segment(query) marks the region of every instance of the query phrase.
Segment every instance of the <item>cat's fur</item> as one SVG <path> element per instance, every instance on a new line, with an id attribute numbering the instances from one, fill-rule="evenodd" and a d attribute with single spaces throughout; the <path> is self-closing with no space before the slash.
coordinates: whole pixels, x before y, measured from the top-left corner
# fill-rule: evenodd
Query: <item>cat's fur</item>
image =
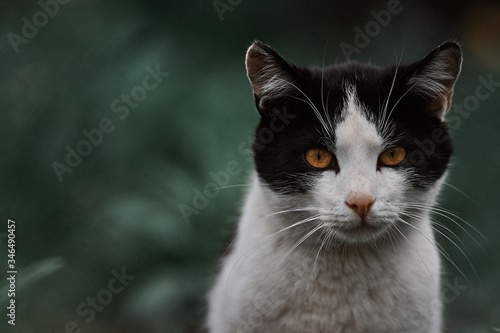
<path id="1" fill-rule="evenodd" d="M 302 68 L 286 62 L 271 47 L 256 41 L 247 51 L 246 64 L 260 118 L 254 148 L 256 171 L 241 217 L 232 250 L 225 259 L 209 298 L 208 328 L 211 333 L 258 332 L 357 332 L 442 332 L 442 308 L 439 291 L 440 263 L 429 215 L 443 181 L 453 148 L 443 116 L 449 108 L 454 85 L 460 71 L 462 59 L 460 47 L 455 42 L 445 42 L 421 60 L 406 66 L 395 65 L 385 68 L 359 63 L 350 63 L 323 68 Z M 315 146 L 334 153 L 334 162 L 327 169 L 317 169 L 305 162 L 304 153 Z M 406 148 L 406 159 L 398 165 L 387 166 L 380 163 L 379 153 L 394 146 Z"/>

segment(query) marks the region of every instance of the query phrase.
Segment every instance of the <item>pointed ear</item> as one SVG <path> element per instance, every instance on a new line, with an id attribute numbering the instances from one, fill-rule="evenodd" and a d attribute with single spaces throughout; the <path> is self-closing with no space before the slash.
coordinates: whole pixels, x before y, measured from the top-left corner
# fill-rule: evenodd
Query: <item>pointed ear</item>
<path id="1" fill-rule="evenodd" d="M 462 54 L 460 46 L 452 40 L 444 43 L 434 50 L 423 59 L 411 65 L 412 71 L 411 75 L 407 82 L 408 86 L 412 92 L 424 98 L 427 102 L 427 111 L 434 112 L 437 117 L 443 119 L 445 113 L 450 107 L 455 83 L 460 73 L 462 61 Z"/>
<path id="2" fill-rule="evenodd" d="M 269 115 L 273 113 L 273 109 L 293 93 L 297 93 L 297 82 L 295 78 L 296 74 L 294 66 L 285 61 L 277 52 L 267 45 L 257 40 L 251 45 L 246 54 L 246 64 L 247 74 L 253 89 L 256 105 L 258 110 L 261 115 Z"/>

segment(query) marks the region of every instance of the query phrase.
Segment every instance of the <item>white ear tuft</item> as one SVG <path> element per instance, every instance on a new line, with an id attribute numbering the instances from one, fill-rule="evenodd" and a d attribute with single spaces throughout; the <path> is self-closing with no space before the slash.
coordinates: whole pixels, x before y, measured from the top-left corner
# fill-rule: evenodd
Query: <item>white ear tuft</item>
<path id="1" fill-rule="evenodd" d="M 460 46 L 454 42 L 449 41 L 444 43 L 434 50 L 422 60 L 413 64 L 413 74 L 407 82 L 407 84 L 411 91 L 425 98 L 428 102 L 428 110 L 436 112 L 438 117 L 443 118 L 445 113 L 450 107 L 455 83 L 460 73 L 462 61 L 462 54 Z"/>
<path id="2" fill-rule="evenodd" d="M 255 41 L 249 48 L 246 55 L 246 64 L 247 74 L 253 89 L 254 94 L 256 101 L 257 107 L 262 114 L 267 109 L 273 101 L 287 96 L 296 90 L 296 84 L 294 78 L 294 70 L 292 66 L 282 58 L 269 46 L 259 41 Z"/>

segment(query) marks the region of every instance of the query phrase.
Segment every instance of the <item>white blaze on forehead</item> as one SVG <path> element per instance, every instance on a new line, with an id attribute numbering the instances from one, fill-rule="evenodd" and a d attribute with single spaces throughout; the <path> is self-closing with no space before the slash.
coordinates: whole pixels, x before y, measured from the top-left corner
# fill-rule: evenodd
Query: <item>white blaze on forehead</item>
<path id="1" fill-rule="evenodd" d="M 374 123 L 368 120 L 363 111 L 361 104 L 357 101 L 357 97 L 354 91 L 348 92 L 348 97 L 345 109 L 343 111 L 345 115 L 344 119 L 337 125 L 335 133 L 336 137 L 336 152 L 340 165 L 353 163 L 372 163 L 375 158 L 375 163 L 381 148 L 383 144 L 383 140 L 379 134 Z"/>

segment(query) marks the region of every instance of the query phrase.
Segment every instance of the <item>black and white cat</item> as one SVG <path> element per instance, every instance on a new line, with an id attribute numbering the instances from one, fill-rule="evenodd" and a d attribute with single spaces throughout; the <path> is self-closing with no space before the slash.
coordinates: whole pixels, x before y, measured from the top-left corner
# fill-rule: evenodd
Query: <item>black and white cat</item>
<path id="1" fill-rule="evenodd" d="M 225 259 L 209 298 L 208 328 L 211 333 L 260 332 L 276 333 L 283 332 L 371 332 L 442 332 L 442 307 L 440 299 L 440 260 L 429 215 L 444 179 L 453 148 L 443 116 L 450 107 L 455 82 L 461 69 L 462 56 L 460 47 L 455 42 L 445 42 L 421 60 L 406 66 L 381 67 L 353 62 L 322 68 L 304 68 L 288 63 L 267 45 L 255 41 L 246 54 L 246 66 L 260 118 L 253 149 L 256 171 L 245 203 L 232 250 Z"/>

